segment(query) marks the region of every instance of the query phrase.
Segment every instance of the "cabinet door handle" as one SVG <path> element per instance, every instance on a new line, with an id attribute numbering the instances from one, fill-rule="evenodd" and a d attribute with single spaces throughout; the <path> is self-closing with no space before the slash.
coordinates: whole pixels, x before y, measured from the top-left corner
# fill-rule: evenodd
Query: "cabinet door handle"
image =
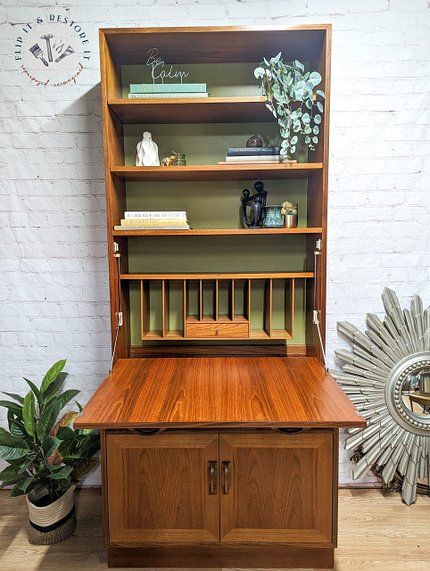
<path id="1" fill-rule="evenodd" d="M 231 487 L 231 479 L 230 462 L 222 462 L 222 470 L 223 482 L 222 480 L 223 491 L 224 495 L 229 495 Z"/>
<path id="2" fill-rule="evenodd" d="M 217 462 L 215 461 L 208 461 L 208 494 L 211 495 L 216 495 L 217 493 Z"/>

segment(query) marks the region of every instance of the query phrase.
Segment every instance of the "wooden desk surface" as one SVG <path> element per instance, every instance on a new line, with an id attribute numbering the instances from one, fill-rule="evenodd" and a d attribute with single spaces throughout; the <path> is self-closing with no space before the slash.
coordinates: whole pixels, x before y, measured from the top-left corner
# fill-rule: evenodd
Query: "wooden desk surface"
<path id="1" fill-rule="evenodd" d="M 323 366 L 316 358 L 302 357 L 226 357 L 212 358 L 125 359 L 117 361 L 112 374 L 108 375 L 84 409 L 84 414 L 74 422 L 74 428 L 127 428 L 147 426 L 160 427 L 255 427 L 274 426 L 343 427 L 366 426 L 365 419 L 357 415 L 354 406 L 331 376 L 325 372 Z"/>

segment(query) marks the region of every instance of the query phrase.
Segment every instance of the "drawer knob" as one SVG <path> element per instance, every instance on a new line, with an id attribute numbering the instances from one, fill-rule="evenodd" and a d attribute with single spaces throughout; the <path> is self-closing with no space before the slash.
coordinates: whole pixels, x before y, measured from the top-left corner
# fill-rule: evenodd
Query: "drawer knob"
<path id="1" fill-rule="evenodd" d="M 219 333 L 219 329 L 216 329 L 215 333 L 218 334 Z"/>

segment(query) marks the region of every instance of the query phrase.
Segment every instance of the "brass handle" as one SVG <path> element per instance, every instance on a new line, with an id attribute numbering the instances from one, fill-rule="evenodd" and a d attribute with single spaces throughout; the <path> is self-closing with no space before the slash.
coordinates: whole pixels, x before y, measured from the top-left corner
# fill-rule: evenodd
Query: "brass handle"
<path id="1" fill-rule="evenodd" d="M 217 476 L 216 472 L 217 462 L 215 461 L 208 461 L 208 494 L 211 495 L 216 495 L 217 493 Z"/>
<path id="2" fill-rule="evenodd" d="M 230 462 L 222 462 L 222 468 L 223 484 L 222 482 L 224 496 L 225 495 L 229 495 L 231 487 L 231 479 Z"/>

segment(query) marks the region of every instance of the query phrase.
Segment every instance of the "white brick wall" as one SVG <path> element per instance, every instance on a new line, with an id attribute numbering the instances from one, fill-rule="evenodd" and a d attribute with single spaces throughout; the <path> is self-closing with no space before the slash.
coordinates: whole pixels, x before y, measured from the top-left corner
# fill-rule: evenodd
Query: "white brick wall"
<path id="1" fill-rule="evenodd" d="M 327 351 L 331 365 L 340 366 L 333 358 L 334 350 L 347 344 L 336 334 L 336 321 L 348 319 L 363 329 L 366 312 L 382 314 L 380 295 L 385 284 L 395 289 L 404 305 L 418 292 L 429 305 L 430 133 L 430 10 L 428 0 L 236 0 L 141 0 L 96 0 L 88 12 L 88 0 L 48 3 L 26 0 L 4 0 L 0 12 L 0 87 L 2 98 L 0 110 L 1 187 L 0 218 L 2 270 L 0 274 L 1 389 L 25 394 L 26 388 L 22 375 L 37 380 L 56 359 L 68 357 L 68 385 L 82 389 L 81 402 L 86 402 L 107 371 L 109 359 L 109 331 L 103 159 L 97 34 L 98 27 L 333 23 L 331 131 L 329 204 L 328 301 Z M 74 85 L 59 87 L 36 87 L 19 71 L 12 54 L 19 24 L 52 13 L 66 13 L 80 23 L 90 38 L 91 60 Z M 346 453 L 341 454 L 340 482 L 349 482 L 352 471 Z M 99 482 L 97 473 L 86 482 Z"/>

